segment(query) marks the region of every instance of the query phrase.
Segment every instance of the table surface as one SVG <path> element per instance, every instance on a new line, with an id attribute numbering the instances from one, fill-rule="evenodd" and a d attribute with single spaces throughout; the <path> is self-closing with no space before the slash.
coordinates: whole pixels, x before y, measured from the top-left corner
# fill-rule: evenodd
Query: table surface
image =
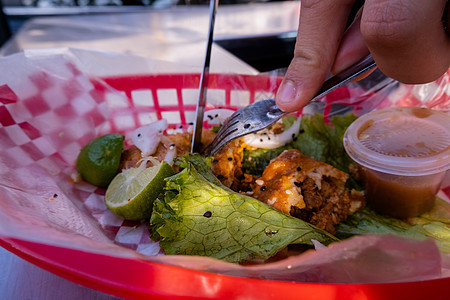
<path id="1" fill-rule="evenodd" d="M 0 276 L 0 292 L 1 298 L 6 300 L 13 299 L 57 299 L 76 300 L 80 299 L 95 300 L 118 299 L 118 298 L 100 292 L 77 284 L 62 278 L 38 267 L 24 260 L 0 247 L 0 265 L 2 269 Z"/>
<path id="2" fill-rule="evenodd" d="M 105 51 L 112 51 L 173 62 L 178 62 L 200 69 L 202 65 L 204 52 L 208 20 L 208 7 L 178 7 L 173 9 L 166 9 L 153 12 L 101 15 L 87 15 L 64 17 L 40 17 L 29 20 L 9 42 L 0 49 L 0 55 L 8 55 L 24 49 L 35 48 L 66 47 Z M 0 247 L 0 265 L 2 269 L 0 276 L 0 293 L 2 299 L 117 299 L 117 298 L 71 282 L 31 264 Z M 271 3 L 220 7 L 217 12 L 215 33 L 216 39 L 270 35 L 295 31 L 298 23 L 298 2 Z M 255 70 L 220 47 L 214 46 L 210 70 L 218 72 L 230 71 L 254 74 Z"/>
<path id="3" fill-rule="evenodd" d="M 204 53 L 206 48 L 205 44 L 209 25 L 209 10 L 207 6 L 177 6 L 172 9 L 148 10 L 139 13 L 105 14 L 70 16 L 39 17 L 31 19 L 24 24 L 15 36 L 0 49 L 0 55 L 7 55 L 28 48 L 38 48 L 67 47 L 116 52 L 201 67 L 203 63 L 204 56 L 198 53 Z M 214 40 L 271 36 L 295 32 L 298 25 L 299 3 L 295 1 L 287 2 L 273 2 L 261 4 L 218 6 L 214 31 Z M 211 71 L 237 72 L 236 67 L 244 63 L 214 43 L 211 61 Z"/>

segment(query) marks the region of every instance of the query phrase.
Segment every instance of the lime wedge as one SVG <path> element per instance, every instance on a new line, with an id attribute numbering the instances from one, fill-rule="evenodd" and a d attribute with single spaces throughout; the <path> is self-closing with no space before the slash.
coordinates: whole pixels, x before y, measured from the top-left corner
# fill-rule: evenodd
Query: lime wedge
<path id="1" fill-rule="evenodd" d="M 106 188 L 111 181 L 118 172 L 121 154 L 123 146 L 124 136 L 120 134 L 108 134 L 96 138 L 88 143 L 81 149 L 76 161 L 76 168 L 77 170 L 85 181 L 99 187 Z"/>
<path id="2" fill-rule="evenodd" d="M 107 207 L 115 214 L 122 217 L 127 220 L 142 220 L 149 219 L 151 215 L 154 201 L 164 189 L 165 183 L 164 179 L 174 174 L 172 167 L 167 162 L 163 161 L 162 163 L 147 168 L 141 167 L 125 169 L 120 173 L 116 175 L 109 185 L 105 195 L 105 202 Z"/>

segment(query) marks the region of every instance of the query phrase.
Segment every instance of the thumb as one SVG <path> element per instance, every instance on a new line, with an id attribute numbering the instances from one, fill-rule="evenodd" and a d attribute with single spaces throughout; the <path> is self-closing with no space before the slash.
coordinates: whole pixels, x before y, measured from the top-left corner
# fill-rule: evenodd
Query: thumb
<path id="1" fill-rule="evenodd" d="M 307 104 L 317 92 L 323 83 L 329 73 L 332 66 L 342 37 L 344 32 L 348 16 L 353 6 L 354 0 L 302 0 L 301 4 L 299 28 L 294 53 L 294 57 L 289 66 L 283 81 L 277 93 L 276 98 L 277 104 L 283 111 L 297 111 Z"/>

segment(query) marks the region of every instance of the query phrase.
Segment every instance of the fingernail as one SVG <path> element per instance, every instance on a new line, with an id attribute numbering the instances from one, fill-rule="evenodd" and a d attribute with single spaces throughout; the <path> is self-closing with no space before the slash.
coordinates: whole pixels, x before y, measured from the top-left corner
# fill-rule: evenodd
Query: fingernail
<path id="1" fill-rule="evenodd" d="M 285 81 L 280 88 L 277 93 L 277 99 L 279 103 L 288 103 L 294 101 L 296 94 L 296 89 L 292 81 Z"/>

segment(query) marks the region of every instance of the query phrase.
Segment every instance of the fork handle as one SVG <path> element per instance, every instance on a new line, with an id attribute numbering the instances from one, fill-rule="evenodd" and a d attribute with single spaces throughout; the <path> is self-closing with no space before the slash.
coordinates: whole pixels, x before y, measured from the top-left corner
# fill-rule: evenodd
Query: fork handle
<path id="1" fill-rule="evenodd" d="M 370 70 L 376 67 L 376 64 L 371 54 L 368 55 L 368 56 L 348 68 L 340 73 L 336 75 L 331 77 L 325 81 L 317 93 L 309 102 L 320 100 L 319 99 L 338 88 L 346 84 L 357 77 Z M 286 115 L 287 113 L 278 108 L 279 107 L 275 104 L 269 108 L 267 114 L 271 118 L 278 119 Z"/>
<path id="2" fill-rule="evenodd" d="M 329 93 L 334 90 L 344 85 L 357 77 L 370 70 L 376 67 L 376 64 L 371 54 L 368 55 L 368 56 L 336 75 L 326 80 L 321 87 L 318 92 L 310 101 L 315 101 Z"/>

